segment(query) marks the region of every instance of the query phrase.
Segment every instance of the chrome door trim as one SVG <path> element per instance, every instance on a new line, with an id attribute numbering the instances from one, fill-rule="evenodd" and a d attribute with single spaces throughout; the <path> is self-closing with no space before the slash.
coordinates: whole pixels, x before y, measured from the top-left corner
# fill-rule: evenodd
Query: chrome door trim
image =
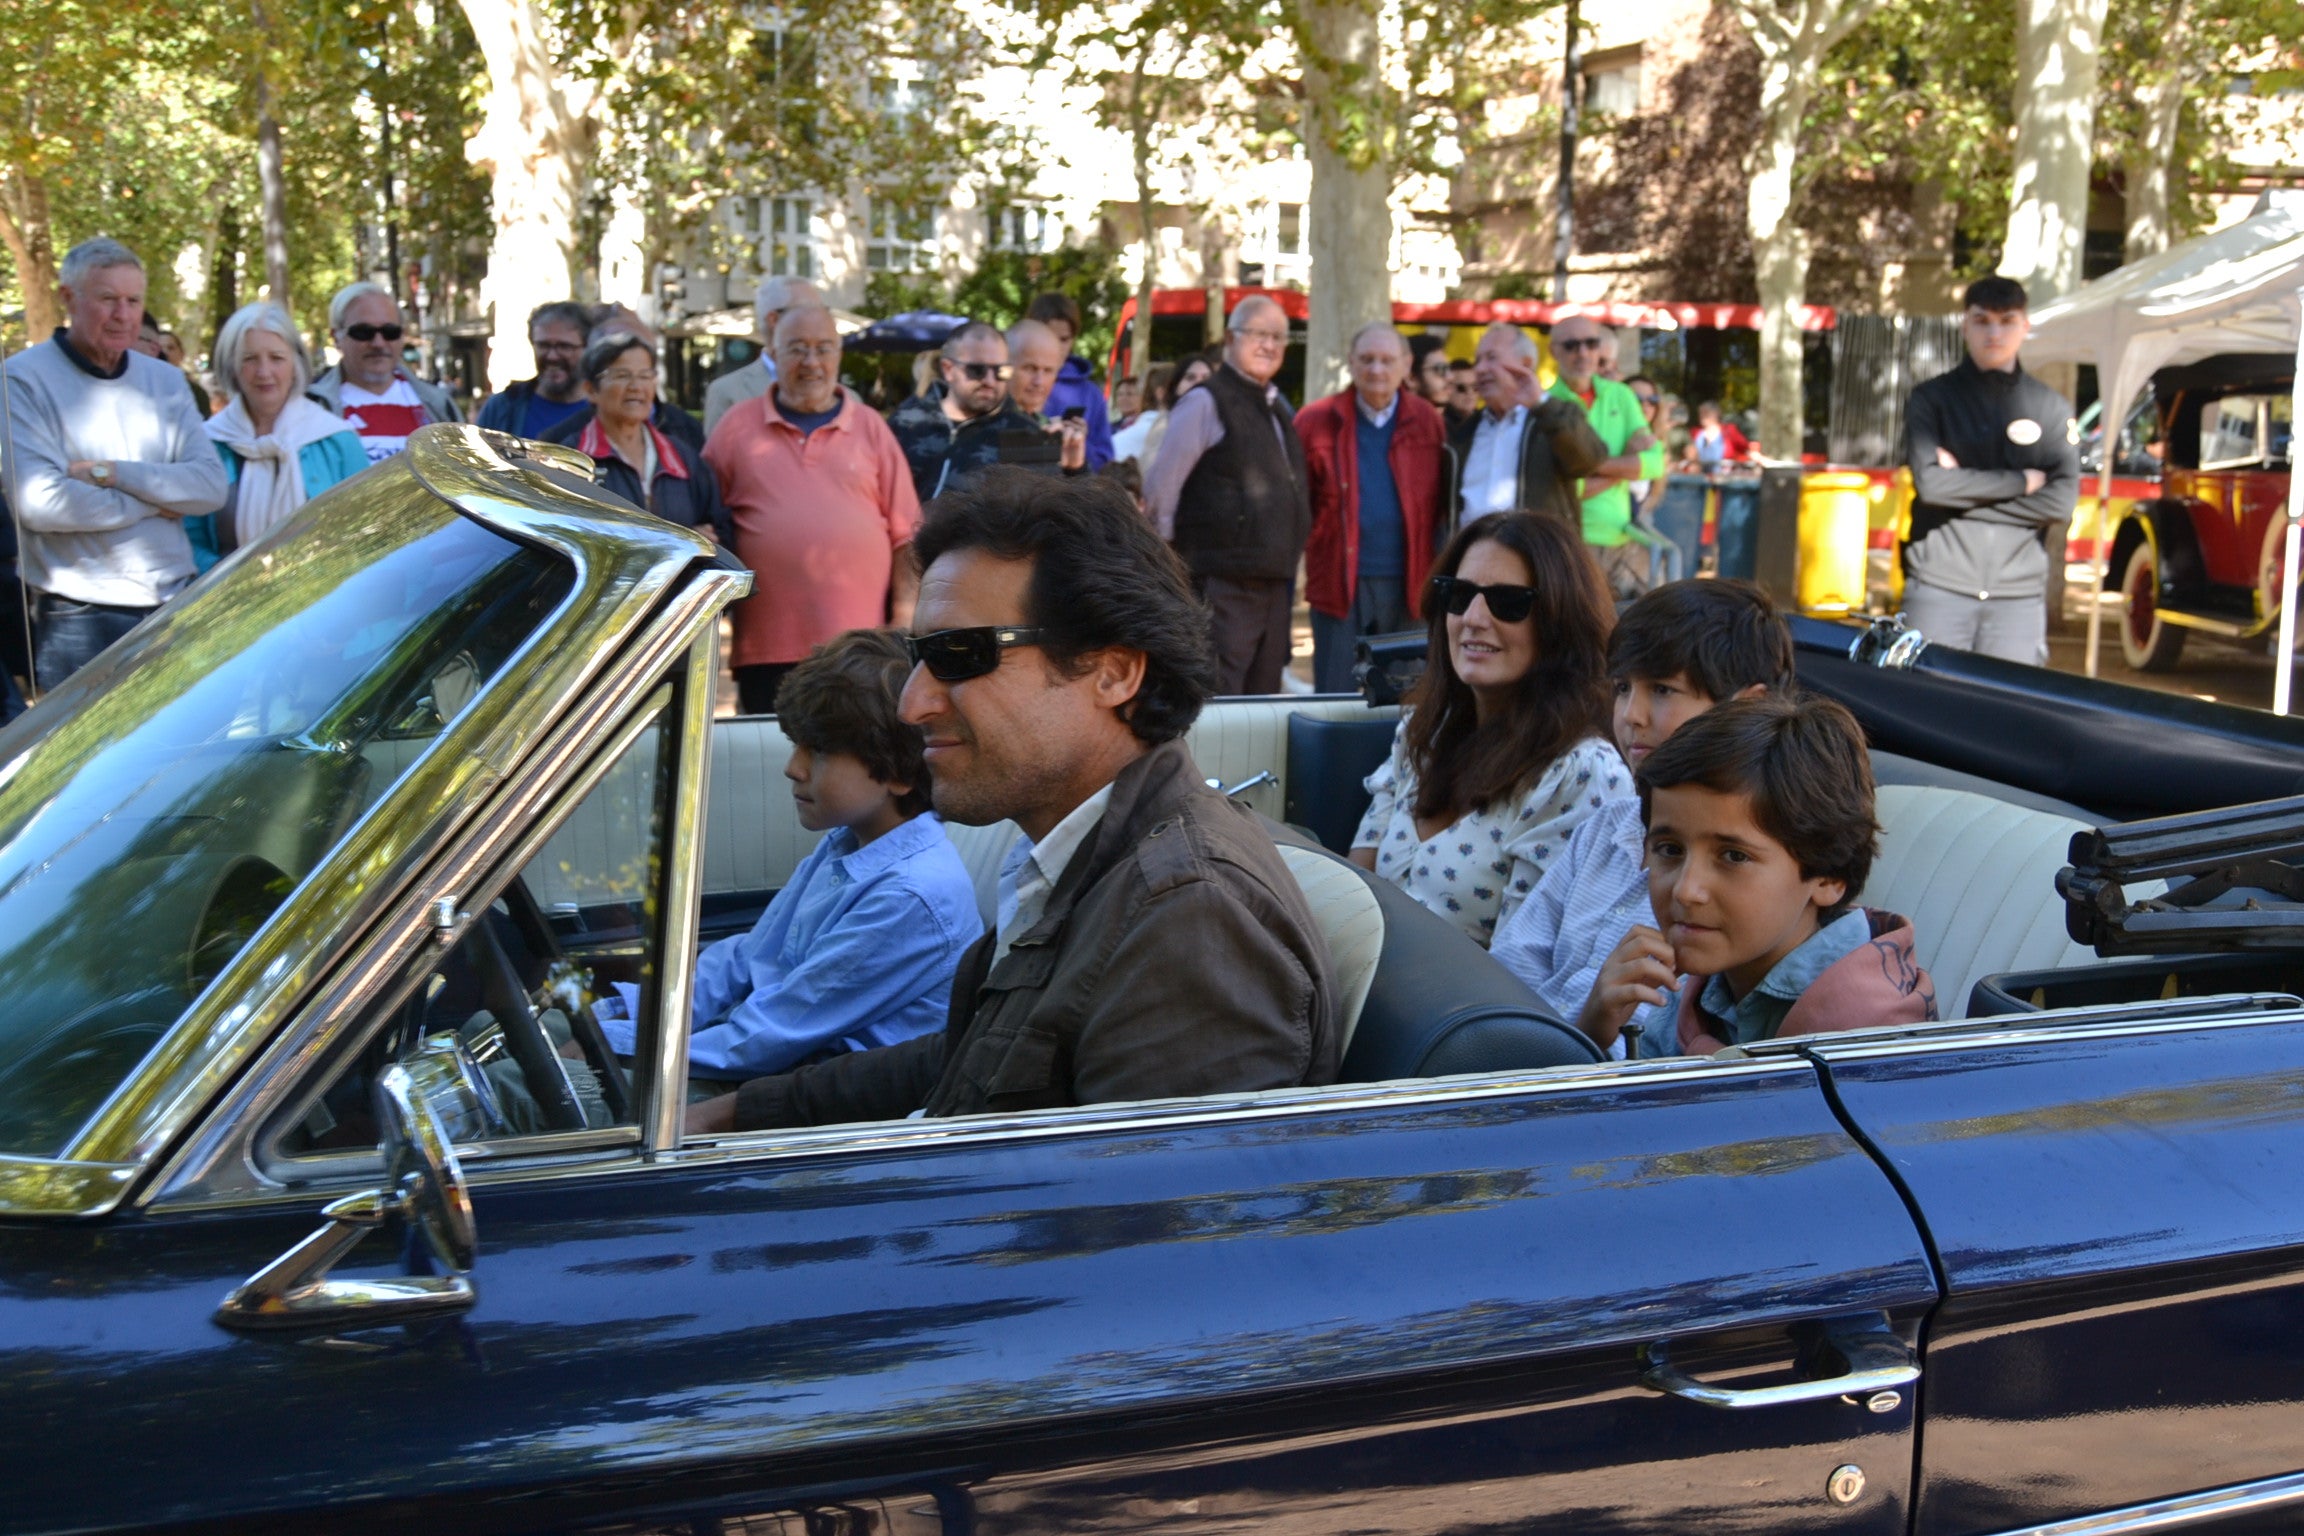
<path id="1" fill-rule="evenodd" d="M 1932 1025 L 1894 1025 L 1872 1029 L 1781 1037 L 1738 1047 L 1752 1061 L 1808 1056 L 1825 1062 L 1892 1058 L 1974 1048 L 2034 1044 L 2049 1039 L 2072 1041 L 2129 1038 L 2304 1021 L 2304 1009 L 2262 1006 L 2268 1002 L 2288 1002 L 2286 994 L 2237 993 L 2199 998 L 2196 1010 L 2180 1006 L 2188 1000 L 2153 1001 L 1948 1021 Z M 2244 1009 L 2253 1004 L 2258 1012 L 2219 1011 Z"/>
<path id="2" fill-rule="evenodd" d="M 2304 1471 L 2232 1485 L 2082 1516 L 2002 1531 L 1997 1536 L 2131 1536 L 2245 1514 L 2260 1513 L 2304 1503 Z"/>
<path id="3" fill-rule="evenodd" d="M 681 702 L 681 752 L 675 763 L 676 784 L 664 889 L 665 894 L 655 1050 L 633 1092 L 650 1110 L 641 1120 L 643 1159 L 651 1161 L 679 1147 L 684 1129 L 691 988 L 701 920 L 700 909 L 711 751 L 710 735 L 719 660 L 717 628 L 712 626 L 699 633 L 692 643 Z"/>
<path id="4" fill-rule="evenodd" d="M 225 1094 L 136 1199 L 137 1206 L 235 1204 L 269 1198 L 287 1188 L 258 1166 L 252 1139 L 338 1036 L 340 1028 L 367 1006 L 432 934 L 432 897 L 452 891 L 474 899 L 476 876 L 493 867 L 523 837 L 541 845 L 546 812 L 557 809 L 569 775 L 632 722 L 624 720 L 701 635 L 715 634 L 719 612 L 750 586 L 749 574 L 709 569 L 676 594 L 655 626 L 608 666 L 603 683 L 571 706 L 559 727 L 489 804 L 482 807 L 465 839 L 438 856 L 296 1014 L 236 1085 Z M 614 756 L 604 754 L 595 766 L 603 774 Z M 635 1139 L 627 1127 L 617 1139 L 629 1147 Z"/>
<path id="5" fill-rule="evenodd" d="M 1192 1098 L 1120 1102 L 994 1115 L 889 1121 L 816 1128 L 736 1133 L 689 1143 L 667 1159 L 687 1167 L 756 1162 L 768 1157 L 796 1160 L 885 1152 L 916 1152 L 956 1143 L 1034 1141 L 1089 1135 L 1238 1124 L 1372 1110 L 1467 1104 L 1510 1098 L 1542 1097 L 1658 1077 L 1702 1072 L 1705 1081 L 1782 1077 L 1814 1082 L 1814 1067 L 1803 1060 L 1720 1062 L 1704 1057 L 1687 1057 L 1368 1084 L 1343 1084 Z"/>

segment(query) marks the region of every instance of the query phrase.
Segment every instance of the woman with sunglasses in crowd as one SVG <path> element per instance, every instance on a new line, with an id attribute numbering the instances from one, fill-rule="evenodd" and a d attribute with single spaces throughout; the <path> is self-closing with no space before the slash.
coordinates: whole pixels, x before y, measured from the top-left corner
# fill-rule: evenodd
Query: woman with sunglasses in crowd
<path id="1" fill-rule="evenodd" d="M 1605 662 L 1612 607 L 1577 531 L 1555 516 L 1509 512 L 1486 515 L 1460 529 L 1439 558 L 1424 599 L 1429 626 L 1429 663 L 1408 700 L 1390 758 L 1365 782 L 1374 799 L 1355 836 L 1351 857 L 1487 946 L 1499 924 L 1524 900 L 1580 822 L 1607 801 L 1634 793 L 1631 776 L 1607 737 L 1610 697 Z"/>

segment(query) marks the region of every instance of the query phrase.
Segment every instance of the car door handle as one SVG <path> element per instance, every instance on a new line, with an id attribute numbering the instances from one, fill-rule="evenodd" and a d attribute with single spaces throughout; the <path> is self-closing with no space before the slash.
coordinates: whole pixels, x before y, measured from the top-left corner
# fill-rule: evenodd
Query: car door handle
<path id="1" fill-rule="evenodd" d="M 1665 1344 L 1646 1345 L 1642 1384 L 1654 1390 L 1714 1408 L 1741 1410 L 1772 1407 L 1844 1396 L 1861 1399 L 1880 1392 L 1902 1387 L 1918 1379 L 1921 1368 L 1899 1341 L 1885 1339 L 1867 1345 L 1859 1367 L 1839 1376 L 1759 1388 L 1727 1388 L 1705 1384 L 1671 1364 Z"/>

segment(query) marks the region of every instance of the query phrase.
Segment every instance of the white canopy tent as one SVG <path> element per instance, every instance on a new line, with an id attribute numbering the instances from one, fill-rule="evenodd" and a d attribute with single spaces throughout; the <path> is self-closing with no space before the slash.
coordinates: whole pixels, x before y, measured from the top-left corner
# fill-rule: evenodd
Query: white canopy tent
<path id="1" fill-rule="evenodd" d="M 2102 401 L 2104 447 L 2087 648 L 2087 674 L 2097 674 L 2106 555 L 2104 543 L 2119 430 L 2138 393 L 2156 370 L 2222 354 L 2295 352 L 2299 359 L 2295 420 L 2304 421 L 2304 192 L 2266 192 L 2246 220 L 2122 268 L 2035 312 L 2026 361 L 2088 363 L 2096 366 Z M 2274 710 L 2287 714 L 2291 696 L 2300 541 L 2304 528 L 2304 478 L 2291 471 Z"/>

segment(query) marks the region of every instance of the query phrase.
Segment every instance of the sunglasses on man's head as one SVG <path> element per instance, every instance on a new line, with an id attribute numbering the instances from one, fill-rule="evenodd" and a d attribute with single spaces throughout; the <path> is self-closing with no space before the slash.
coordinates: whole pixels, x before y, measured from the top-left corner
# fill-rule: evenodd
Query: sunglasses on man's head
<path id="1" fill-rule="evenodd" d="M 971 382 L 982 382 L 994 379 L 1006 382 L 1012 375 L 1011 365 L 974 362 L 957 362 L 953 365 Z"/>
<path id="2" fill-rule="evenodd" d="M 1502 624 L 1524 622 L 1532 613 L 1537 591 L 1532 586 L 1503 584 L 1483 585 L 1448 575 L 1433 575 L 1428 586 L 1429 602 L 1458 617 L 1466 614 L 1476 598 L 1485 597 L 1491 617 Z"/>
<path id="3" fill-rule="evenodd" d="M 362 323 L 348 326 L 345 332 L 350 339 L 364 343 L 379 339 L 395 342 L 401 340 L 405 333 L 404 328 L 399 324 L 375 325 Z"/>
<path id="4" fill-rule="evenodd" d="M 904 638 L 912 663 L 925 668 L 938 681 L 952 683 L 988 675 L 999 668 L 1005 648 L 1040 644 L 1044 629 L 983 626 L 943 630 Z"/>

